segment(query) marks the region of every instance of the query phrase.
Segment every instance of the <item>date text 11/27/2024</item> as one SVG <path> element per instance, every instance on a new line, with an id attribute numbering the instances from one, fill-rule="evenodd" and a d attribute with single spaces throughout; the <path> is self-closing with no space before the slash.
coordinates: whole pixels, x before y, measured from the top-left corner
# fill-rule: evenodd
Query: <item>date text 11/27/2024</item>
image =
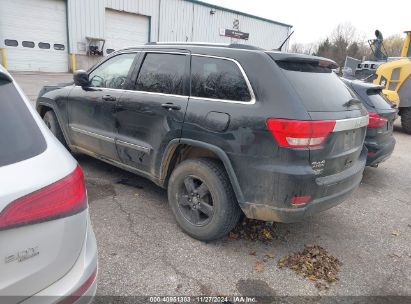
<path id="1" fill-rule="evenodd" d="M 193 297 L 179 296 L 168 296 L 166 297 L 150 297 L 149 299 L 150 303 L 221 303 L 225 304 L 236 303 L 257 303 L 257 299 L 255 297 L 235 296 L 231 297 L 219 296 L 214 297 L 200 296 Z"/>

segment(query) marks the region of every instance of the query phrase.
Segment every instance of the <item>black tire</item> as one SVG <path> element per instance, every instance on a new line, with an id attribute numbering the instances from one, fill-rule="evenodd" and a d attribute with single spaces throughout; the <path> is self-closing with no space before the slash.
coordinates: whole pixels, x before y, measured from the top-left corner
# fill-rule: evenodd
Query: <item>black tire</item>
<path id="1" fill-rule="evenodd" d="M 47 111 L 43 117 L 43 120 L 47 126 L 58 140 L 66 147 L 67 147 L 67 143 L 66 142 L 63 134 L 54 111 L 50 110 L 48 111 Z"/>
<path id="2" fill-rule="evenodd" d="M 403 130 L 408 134 L 411 134 L 411 107 L 403 107 L 405 108 L 401 108 L 401 122 Z"/>
<path id="3" fill-rule="evenodd" d="M 178 165 L 172 173 L 168 185 L 168 199 L 172 210 L 178 223 L 186 233 L 196 239 L 203 241 L 211 241 L 222 237 L 227 234 L 235 227 L 239 220 L 242 213 L 234 194 L 231 184 L 224 168 L 219 162 L 209 159 L 201 158 L 187 160 Z M 188 189 L 193 189 L 194 196 L 190 194 Z"/>

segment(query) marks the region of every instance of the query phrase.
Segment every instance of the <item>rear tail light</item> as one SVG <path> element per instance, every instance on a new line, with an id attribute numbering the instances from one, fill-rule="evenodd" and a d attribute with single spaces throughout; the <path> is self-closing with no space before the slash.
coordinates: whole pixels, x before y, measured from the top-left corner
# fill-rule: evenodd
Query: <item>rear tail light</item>
<path id="1" fill-rule="evenodd" d="M 369 121 L 368 128 L 372 128 L 384 126 L 386 125 L 388 121 L 387 119 L 382 117 L 378 114 L 373 112 L 370 112 L 369 115 Z"/>
<path id="2" fill-rule="evenodd" d="M 290 201 L 291 201 L 292 205 L 298 206 L 299 205 L 303 205 L 307 203 L 311 198 L 310 194 L 305 196 L 296 196 L 292 197 Z"/>
<path id="3" fill-rule="evenodd" d="M 267 127 L 281 147 L 296 148 L 304 148 L 321 146 L 326 139 L 333 130 L 335 126 L 336 122 L 331 120 L 323 121 L 302 121 L 296 120 L 274 119 L 267 119 Z"/>
<path id="4" fill-rule="evenodd" d="M 83 175 L 81 168 L 78 164 L 76 169 L 68 176 L 46 187 L 29 194 L 9 204 L 0 214 L 0 229 L 7 229 L 24 225 L 47 221 L 68 216 L 81 212 L 87 208 L 87 198 Z"/>

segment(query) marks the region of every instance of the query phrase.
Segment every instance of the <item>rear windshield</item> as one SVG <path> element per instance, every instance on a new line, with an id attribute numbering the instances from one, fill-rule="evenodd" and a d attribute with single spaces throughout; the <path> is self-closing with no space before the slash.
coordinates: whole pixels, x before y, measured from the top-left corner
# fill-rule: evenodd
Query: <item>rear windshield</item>
<path id="1" fill-rule="evenodd" d="M 377 109 L 387 110 L 392 108 L 391 104 L 388 102 L 381 92 L 372 92 L 374 93 L 368 94 L 369 100 L 372 106 Z"/>
<path id="2" fill-rule="evenodd" d="M 330 112 L 345 111 L 349 109 L 343 105 L 355 97 L 346 87 L 337 75 L 328 67 L 320 66 L 319 62 L 292 62 L 276 61 L 277 65 L 280 67 L 284 74 L 296 91 L 308 112 Z M 351 110 L 356 107 L 350 107 Z"/>
<path id="3" fill-rule="evenodd" d="M 20 96 L 12 83 L 0 80 L 0 167 L 18 162 L 27 159 L 31 158 L 43 152 L 46 148 L 46 143 L 44 138 L 28 109 L 26 105 Z"/>

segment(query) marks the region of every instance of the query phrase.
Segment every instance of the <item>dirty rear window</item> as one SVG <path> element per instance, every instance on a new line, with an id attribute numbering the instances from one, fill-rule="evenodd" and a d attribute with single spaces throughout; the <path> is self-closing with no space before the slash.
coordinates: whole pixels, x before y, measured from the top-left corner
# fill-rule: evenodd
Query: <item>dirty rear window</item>
<path id="1" fill-rule="evenodd" d="M 0 80 L 0 167 L 16 163 L 31 158 L 40 154 L 46 149 L 46 142 L 36 123 L 30 113 L 26 105 L 18 93 L 13 84 L 7 81 Z"/>
<path id="2" fill-rule="evenodd" d="M 376 109 L 381 109 L 385 110 L 392 109 L 392 107 L 391 105 L 386 99 L 381 92 L 371 92 L 373 93 L 369 93 L 368 96 L 372 106 Z"/>
<path id="3" fill-rule="evenodd" d="M 286 78 L 291 84 L 299 96 L 307 111 L 312 112 L 329 112 L 346 111 L 349 109 L 343 105 L 355 97 L 346 87 L 340 79 L 331 69 L 316 62 L 303 62 L 281 61 L 276 61 L 277 64 Z M 350 109 L 354 109 L 356 107 L 350 107 Z"/>

